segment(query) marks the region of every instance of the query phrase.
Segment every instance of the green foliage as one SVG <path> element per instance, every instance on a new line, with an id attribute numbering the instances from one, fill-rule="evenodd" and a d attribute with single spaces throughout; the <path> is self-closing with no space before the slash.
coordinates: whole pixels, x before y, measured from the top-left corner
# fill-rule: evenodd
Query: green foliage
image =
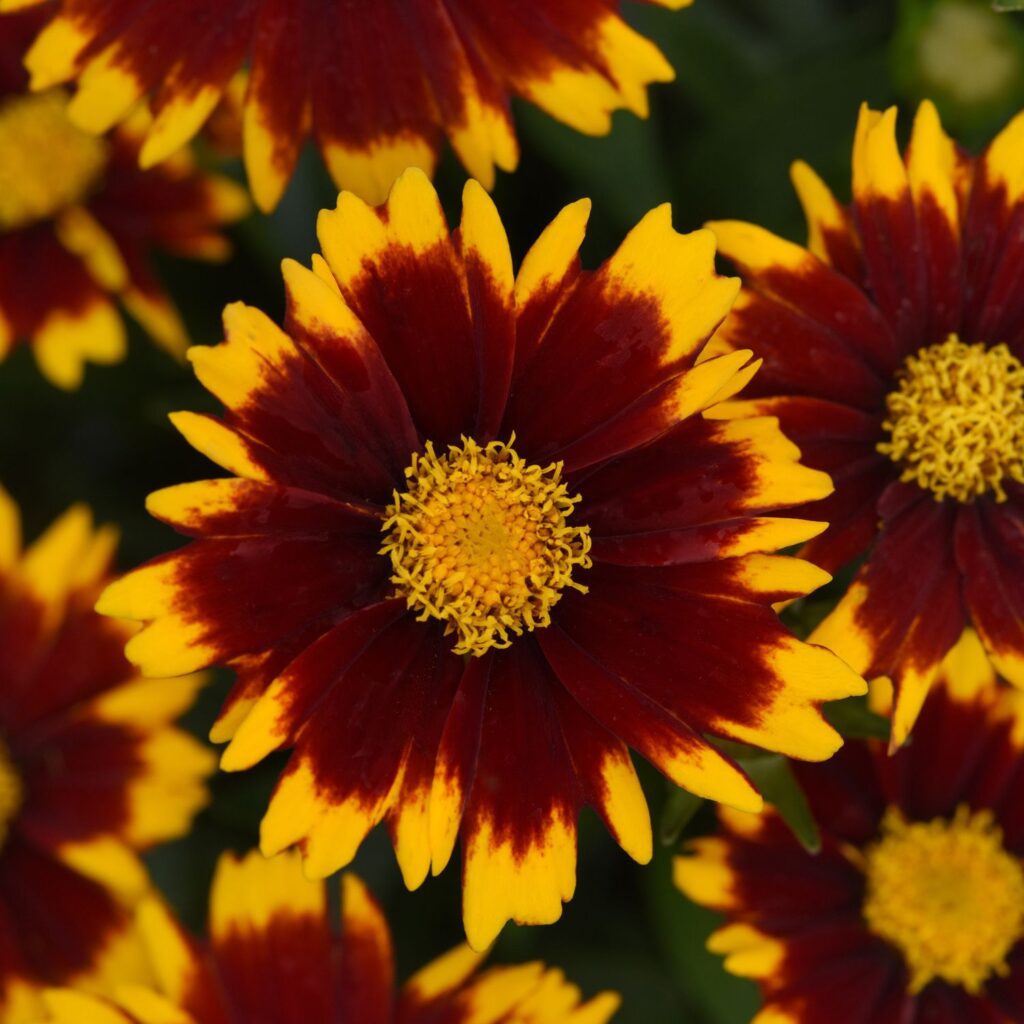
<path id="1" fill-rule="evenodd" d="M 675 848 L 686 828 L 703 806 L 703 799 L 683 789 L 668 784 L 669 792 L 662 811 L 658 833 L 658 838 L 663 846 Z"/>
<path id="2" fill-rule="evenodd" d="M 788 761 L 779 755 L 754 755 L 747 758 L 738 759 L 768 804 L 774 807 L 802 846 L 810 853 L 818 853 L 822 847 L 818 828 L 804 794 Z"/>
<path id="3" fill-rule="evenodd" d="M 854 697 L 828 704 L 825 709 L 826 716 L 831 724 L 847 739 L 874 740 L 888 742 L 891 730 L 889 720 L 870 710 L 863 698 Z"/>

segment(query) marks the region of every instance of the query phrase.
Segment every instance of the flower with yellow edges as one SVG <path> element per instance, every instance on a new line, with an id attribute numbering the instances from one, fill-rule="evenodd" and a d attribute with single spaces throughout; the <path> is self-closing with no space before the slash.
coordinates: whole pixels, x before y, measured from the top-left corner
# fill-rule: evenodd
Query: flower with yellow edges
<path id="1" fill-rule="evenodd" d="M 400 989 L 396 984 L 392 939 L 384 914 L 364 884 L 351 873 L 343 877 L 339 934 L 333 927 L 326 884 L 305 879 L 298 855 L 284 854 L 267 861 L 256 851 L 240 859 L 229 853 L 221 858 L 211 887 L 208 942 L 201 943 L 188 934 L 162 904 L 152 899 L 138 911 L 139 930 L 158 982 L 155 986 L 126 985 L 105 1000 L 72 990 L 52 990 L 45 995 L 48 1013 L 38 1024 L 248 1024 L 265 1021 L 300 1021 L 304 1024 L 607 1024 L 619 1006 L 619 996 L 606 991 L 585 1002 L 580 991 L 558 970 L 536 963 L 479 970 L 484 956 L 462 945 L 419 970 Z"/>
<path id="2" fill-rule="evenodd" d="M 120 121 L 144 95 L 152 95 L 155 118 L 140 153 L 143 166 L 154 166 L 187 142 L 216 108 L 235 71 L 248 59 L 251 68 L 245 100 L 244 156 L 253 195 L 261 209 L 272 210 L 281 197 L 306 139 L 312 135 L 336 183 L 372 202 L 382 201 L 399 172 L 410 166 L 433 170 L 445 136 L 470 173 L 490 187 L 497 168 L 513 171 L 519 156 L 509 96 L 521 96 L 583 133 L 602 136 L 610 130 L 612 112 L 623 107 L 646 117 L 648 83 L 672 80 L 673 70 L 656 46 L 626 24 L 620 0 L 439 0 L 426 4 L 395 0 L 217 0 L 177 0 L 173 3 L 111 3 L 107 0 L 63 0 L 26 58 L 35 90 L 75 80 L 79 86 L 69 112 L 79 126 L 101 134 Z M 673 10 L 688 6 L 693 0 L 644 0 Z M 43 0 L 0 0 L 1 11 Z"/>
<path id="3" fill-rule="evenodd" d="M 126 332 L 116 305 L 119 301 L 160 345 L 180 355 L 188 344 L 183 325 L 150 266 L 149 254 L 154 248 L 193 258 L 219 260 L 228 254 L 221 227 L 247 211 L 246 193 L 225 178 L 199 172 L 186 151 L 152 171 L 139 171 L 137 158 L 149 120 L 141 110 L 110 138 L 96 138 L 75 125 L 68 116 L 68 98 L 61 89 L 26 94 L 27 76 L 19 63 L 42 19 L 37 13 L 0 15 L 0 361 L 18 343 L 29 343 L 42 373 L 57 386 L 73 389 L 81 383 L 85 362 L 112 363 L 124 358 Z"/>
<path id="4" fill-rule="evenodd" d="M 123 644 L 132 631 L 93 612 L 92 606 L 106 576 L 116 539 L 110 529 L 93 530 L 87 510 L 75 506 L 22 553 L 17 509 L 0 490 L 0 1021 L 19 1024 L 39 1014 L 38 985 L 71 984 L 100 989 L 132 979 L 150 978 L 133 932 L 133 907 L 148 894 L 148 882 L 137 851 L 186 832 L 196 811 L 206 803 L 205 778 L 216 765 L 209 752 L 171 723 L 191 704 L 201 680 L 194 676 L 163 683 L 143 680 L 123 656 Z"/>
<path id="5" fill-rule="evenodd" d="M 262 824 L 262 847 L 268 855 L 299 843 L 313 878 L 346 866 L 371 828 L 386 820 L 408 886 L 444 868 L 463 835 L 465 928 L 474 948 L 487 947 L 507 919 L 548 924 L 575 891 L 576 819 L 583 804 L 594 805 L 624 849 L 642 863 L 651 857 L 650 817 L 627 748 L 634 747 L 677 783 L 701 795 L 751 809 L 762 800 L 742 771 L 704 737 L 713 734 L 816 760 L 831 755 L 841 741 L 820 715 L 820 702 L 863 691 L 864 683 L 829 652 L 797 641 L 777 620 L 772 604 L 811 591 L 828 577 L 806 562 L 770 553 L 819 533 L 822 523 L 790 519 L 779 510 L 829 493 L 828 477 L 804 467 L 771 418 L 729 422 L 702 415 L 745 385 L 757 368 L 747 352 L 703 359 L 704 344 L 731 307 L 738 285 L 715 274 L 711 233 L 676 234 L 668 206 L 649 213 L 599 271 L 581 271 L 578 254 L 590 208 L 584 201 L 564 209 L 528 253 L 516 277 L 499 213 L 477 182 L 467 184 L 460 230 L 452 234 L 427 176 L 415 168 L 400 177 L 385 207 L 373 209 L 348 192 L 318 221 L 321 247 L 310 269 L 286 260 L 287 310 L 284 331 L 258 310 L 234 304 L 225 313 L 226 342 L 189 353 L 199 379 L 227 407 L 224 419 L 186 412 L 171 417 L 190 443 L 234 475 L 155 492 L 148 508 L 196 542 L 140 568 L 105 591 L 102 612 L 147 623 L 126 653 L 149 676 L 172 675 L 216 663 L 233 665 L 239 679 L 213 731 L 227 770 L 247 769 L 281 747 L 294 750 Z"/>
<path id="6" fill-rule="evenodd" d="M 709 950 L 724 955 L 727 970 L 759 982 L 766 1002 L 753 1024 L 822 1024 L 834 1021 L 886 1024 L 913 1021 L 959 1024 L 1007 1024 L 1024 1019 L 1024 823 L 1019 812 L 1024 800 L 1024 695 L 999 684 L 975 631 L 968 629 L 944 660 L 935 686 L 925 701 L 911 742 L 890 757 L 880 742 L 851 741 L 827 764 L 794 766 L 822 833 L 822 850 L 815 855 L 804 850 L 774 811 L 752 816 L 721 808 L 718 834 L 694 840 L 675 864 L 676 884 L 696 902 L 726 914 L 726 923 L 707 941 Z"/>
<path id="7" fill-rule="evenodd" d="M 971 622 L 1004 677 L 1024 687 L 1024 264 L 1019 258 L 1018 222 L 1024 217 L 1024 115 L 1020 115 L 976 158 L 967 156 L 944 134 L 934 107 L 926 102 L 919 108 L 906 154 L 896 148 L 896 111 L 861 110 L 853 151 L 853 203 L 843 207 L 805 163 L 795 163 L 792 176 L 811 225 L 806 249 L 748 223 L 713 223 L 720 249 L 743 273 L 746 287 L 719 338 L 722 348 L 750 348 L 765 360 L 747 401 L 732 406 L 731 415 L 775 415 L 808 464 L 832 475 L 835 493 L 802 511 L 829 520 L 829 529 L 805 546 L 801 554 L 832 572 L 867 553 L 867 560 L 839 604 L 811 639 L 829 646 L 864 675 L 892 677 L 898 689 L 892 741 L 905 741 L 943 657 Z"/>

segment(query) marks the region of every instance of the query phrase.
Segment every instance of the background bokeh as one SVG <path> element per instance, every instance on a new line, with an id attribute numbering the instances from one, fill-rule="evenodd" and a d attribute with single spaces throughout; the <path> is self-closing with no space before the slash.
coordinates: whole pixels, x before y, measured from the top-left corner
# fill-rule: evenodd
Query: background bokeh
<path id="1" fill-rule="evenodd" d="M 1024 103 L 1024 15 L 996 13 L 984 0 L 701 0 L 682 14 L 629 3 L 629 16 L 667 52 L 678 80 L 652 89 L 652 116 L 646 123 L 620 113 L 610 138 L 585 139 L 521 103 L 516 109 L 524 157 L 518 174 L 501 178 L 496 195 L 517 259 L 563 204 L 585 195 L 595 202 L 584 258 L 591 267 L 611 252 L 625 231 L 649 208 L 670 200 L 677 229 L 693 229 L 712 217 L 751 219 L 802 241 L 800 210 L 788 182 L 788 164 L 798 156 L 812 163 L 844 199 L 848 196 L 850 149 L 858 104 L 900 104 L 904 134 L 917 98 L 932 95 L 949 127 L 968 148 L 977 148 Z M 174 534 L 145 515 L 143 499 L 154 488 L 219 474 L 170 429 L 168 411 L 215 409 L 186 366 L 175 363 L 133 330 L 129 360 L 115 368 L 91 367 L 79 393 L 59 393 L 40 378 L 25 347 L 0 367 L 0 478 L 21 505 L 32 536 L 72 501 L 87 500 L 102 520 L 120 525 L 124 568 L 177 544 Z M 745 1024 L 758 1002 L 753 986 L 728 976 L 703 947 L 715 916 L 689 905 L 670 885 L 671 844 L 657 843 L 654 865 L 640 870 L 621 853 L 590 814 L 582 821 L 578 894 L 558 927 L 505 930 L 494 954 L 498 960 L 543 957 L 563 968 L 589 992 L 613 986 L 626 998 L 616 1024 Z M 223 268 L 167 261 L 161 267 L 197 344 L 218 342 L 220 310 L 227 301 L 245 299 L 279 318 L 284 303 L 278 261 L 287 256 L 306 260 L 315 247 L 315 211 L 334 202 L 334 192 L 316 157 L 308 152 L 282 205 L 272 218 L 255 216 L 235 230 L 236 254 Z M 154 852 L 149 859 L 157 881 L 191 926 L 202 927 L 208 883 L 218 851 L 252 847 L 279 761 L 214 781 L 214 800 L 189 837 Z M 402 975 L 461 940 L 457 866 L 412 895 L 405 892 L 385 836 L 375 833 L 354 865 L 383 900 L 394 927 Z M 657 833 L 673 832 L 664 822 L 669 787 L 645 766 L 642 770 Z M 211 721 L 228 681 L 217 676 L 187 722 L 200 736 Z M 457 220 L 463 172 L 448 157 L 437 182 L 452 221 Z M 819 612 L 827 595 L 787 613 L 801 632 Z M 690 835 L 711 827 L 711 811 L 703 806 L 685 828 Z"/>

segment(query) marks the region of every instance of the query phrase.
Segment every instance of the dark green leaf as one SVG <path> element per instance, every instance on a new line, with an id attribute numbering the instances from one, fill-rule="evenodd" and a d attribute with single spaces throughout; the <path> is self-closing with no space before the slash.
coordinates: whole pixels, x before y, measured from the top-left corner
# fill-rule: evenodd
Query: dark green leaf
<path id="1" fill-rule="evenodd" d="M 756 989 L 748 980 L 729 975 L 725 970 L 721 958 L 708 952 L 705 946 L 709 935 L 723 923 L 720 916 L 692 902 L 681 894 L 672 881 L 672 856 L 663 848 L 658 848 L 652 865 L 642 873 L 649 924 L 661 943 L 670 972 L 685 1003 L 686 1012 L 673 1017 L 628 1017 L 637 1021 L 685 1021 L 689 1024 L 732 1024 L 753 1019 L 760 1001 Z M 624 1004 L 623 1010 L 631 1011 L 631 1007 Z"/>
<path id="2" fill-rule="evenodd" d="M 673 785 L 662 810 L 659 832 L 660 841 L 666 846 L 674 846 L 678 841 L 683 831 L 703 804 L 703 799 Z"/>
<path id="3" fill-rule="evenodd" d="M 863 698 L 854 697 L 830 703 L 825 706 L 825 714 L 831 725 L 846 738 L 879 740 L 888 741 L 890 737 L 890 724 L 888 720 L 869 709 Z"/>
<path id="4" fill-rule="evenodd" d="M 767 802 L 774 806 L 799 842 L 810 852 L 817 853 L 821 847 L 820 834 L 805 796 L 787 760 L 778 754 L 741 761 L 742 765 Z"/>

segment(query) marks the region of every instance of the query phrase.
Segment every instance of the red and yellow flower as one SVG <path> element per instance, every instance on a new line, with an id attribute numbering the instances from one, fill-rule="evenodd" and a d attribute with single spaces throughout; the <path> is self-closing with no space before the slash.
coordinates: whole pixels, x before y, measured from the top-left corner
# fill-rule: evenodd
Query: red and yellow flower
<path id="1" fill-rule="evenodd" d="M 422 171 L 401 176 L 384 208 L 373 209 L 348 192 L 321 219 L 312 270 L 286 260 L 287 312 L 283 331 L 258 310 L 235 304 L 225 311 L 226 342 L 189 352 L 199 379 L 226 407 L 225 418 L 181 412 L 171 418 L 188 441 L 234 476 L 157 491 L 148 508 L 196 542 L 147 564 L 108 588 L 98 607 L 105 613 L 146 622 L 126 652 L 147 676 L 173 675 L 216 663 L 234 666 L 239 679 L 213 731 L 227 770 L 247 769 L 278 748 L 294 749 L 262 825 L 262 847 L 268 855 L 299 843 L 313 878 L 347 865 L 370 828 L 386 820 L 408 886 L 444 869 L 462 832 L 466 932 L 475 948 L 487 947 L 506 920 L 551 923 L 575 889 L 576 819 L 582 804 L 594 805 L 624 849 L 642 863 L 651 857 L 650 817 L 627 748 L 635 748 L 678 784 L 709 798 L 756 809 L 762 800 L 740 768 L 704 738 L 709 733 L 811 759 L 827 758 L 841 742 L 821 716 L 820 702 L 864 691 L 864 683 L 827 650 L 799 642 L 779 623 L 772 604 L 811 591 L 828 577 L 806 562 L 769 553 L 819 533 L 822 523 L 790 519 L 781 509 L 829 493 L 828 477 L 802 466 L 773 419 L 719 420 L 702 414 L 744 386 L 758 368 L 745 351 L 703 360 L 704 344 L 730 308 L 739 284 L 716 275 L 711 233 L 676 234 L 667 205 L 647 215 L 599 271 L 581 271 L 578 254 L 590 208 L 584 201 L 564 209 L 528 253 L 517 278 L 499 213 L 477 182 L 467 184 L 460 231 L 450 234 L 436 194 Z"/>
<path id="2" fill-rule="evenodd" d="M 109 529 L 93 530 L 87 510 L 75 506 L 22 554 L 17 511 L 8 497 L 0 491 L 0 1018 L 7 1024 L 19 1024 L 39 1011 L 33 992 L 39 984 L 103 985 L 145 974 L 133 932 L 133 906 L 148 893 L 148 881 L 136 851 L 184 833 L 206 798 L 204 779 L 216 766 L 209 752 L 171 724 L 191 703 L 201 680 L 194 676 L 164 683 L 142 680 L 122 654 L 130 629 L 96 614 L 91 607 L 105 579 L 116 539 Z"/>
<path id="3" fill-rule="evenodd" d="M 774 812 L 754 816 L 721 808 L 719 834 L 693 841 L 689 854 L 676 860 L 676 883 L 695 901 L 725 913 L 728 922 L 709 939 L 709 949 L 724 955 L 728 971 L 758 980 L 766 1001 L 754 1024 L 902 1024 L 913 1020 L 944 1024 L 1007 1024 L 1024 1019 L 1024 780 L 1024 694 L 999 685 L 977 635 L 969 629 L 944 659 L 937 682 L 926 700 L 911 742 L 890 758 L 880 742 L 851 741 L 827 764 L 794 766 L 822 833 L 822 851 L 806 853 Z"/>
<path id="4" fill-rule="evenodd" d="M 352 874 L 343 876 L 340 935 L 332 927 L 326 884 L 306 880 L 297 854 L 283 854 L 267 861 L 257 851 L 239 859 L 228 853 L 221 858 L 211 889 L 208 942 L 197 943 L 158 900 L 148 901 L 139 912 L 139 928 L 158 983 L 155 987 L 124 986 L 107 1000 L 65 989 L 47 992 L 48 1024 L 214 1024 L 289 1019 L 307 1024 L 607 1024 L 619 1006 L 619 996 L 606 992 L 586 1001 L 561 972 L 538 963 L 495 967 L 479 972 L 484 955 L 459 946 L 413 975 L 400 989 L 396 985 L 392 938 L 383 912 L 362 882 Z"/>
<path id="5" fill-rule="evenodd" d="M 34 88 L 46 88 L 75 79 L 79 85 L 69 113 L 81 127 L 102 133 L 120 121 L 144 95 L 152 95 L 155 117 L 140 154 L 144 167 L 160 162 L 191 138 L 215 108 L 238 67 L 248 58 L 251 69 L 245 105 L 244 156 L 254 197 L 264 211 L 275 207 L 293 171 L 304 141 L 313 136 L 337 185 L 379 203 L 406 166 L 432 171 L 445 136 L 471 174 L 490 186 L 497 167 L 512 171 L 519 160 L 509 95 L 520 95 L 583 133 L 607 134 L 613 111 L 624 107 L 646 117 L 648 83 L 672 79 L 673 71 L 657 47 L 630 27 L 622 17 L 620 0 L 440 0 L 417 4 L 388 0 L 363 5 L 337 0 L 178 0 L 173 4 L 147 4 L 134 0 L 64 0 L 27 57 Z M 682 8 L 693 0 L 646 0 L 664 7 Z M 41 0 L 0 0 L 2 10 Z"/>
<path id="6" fill-rule="evenodd" d="M 186 150 L 155 170 L 140 171 L 137 160 L 149 122 L 142 110 L 109 138 L 99 139 L 83 131 L 68 118 L 68 97 L 58 88 L 30 95 L 21 58 L 42 21 L 36 13 L 0 15 L 0 360 L 18 343 L 30 343 L 41 371 L 56 385 L 70 389 L 80 385 L 85 362 L 110 363 L 122 359 L 126 348 L 125 329 L 117 309 L 118 300 L 159 344 L 180 355 L 188 344 L 183 325 L 150 266 L 149 253 L 156 248 L 195 259 L 224 259 L 229 249 L 220 227 L 247 212 L 245 192 L 225 178 L 199 172 Z"/>
<path id="7" fill-rule="evenodd" d="M 896 148 L 896 111 L 861 110 L 853 152 L 853 203 L 844 208 L 805 163 L 794 164 L 793 178 L 811 226 L 807 250 L 748 223 L 713 223 L 720 250 L 744 273 L 745 289 L 720 338 L 725 347 L 750 348 L 765 360 L 751 395 L 734 413 L 776 416 L 809 465 L 830 473 L 836 492 L 803 512 L 829 520 L 830 528 L 803 548 L 803 555 L 832 571 L 867 553 L 867 560 L 841 602 L 812 639 L 830 646 L 860 673 L 892 677 L 897 688 L 893 743 L 904 742 L 943 658 L 970 621 L 1005 678 L 1024 687 L 1024 265 L 1019 228 L 1024 221 L 1024 114 L 1016 118 L 977 159 L 966 155 L 944 134 L 934 107 L 926 102 L 919 109 L 906 155 Z"/>

